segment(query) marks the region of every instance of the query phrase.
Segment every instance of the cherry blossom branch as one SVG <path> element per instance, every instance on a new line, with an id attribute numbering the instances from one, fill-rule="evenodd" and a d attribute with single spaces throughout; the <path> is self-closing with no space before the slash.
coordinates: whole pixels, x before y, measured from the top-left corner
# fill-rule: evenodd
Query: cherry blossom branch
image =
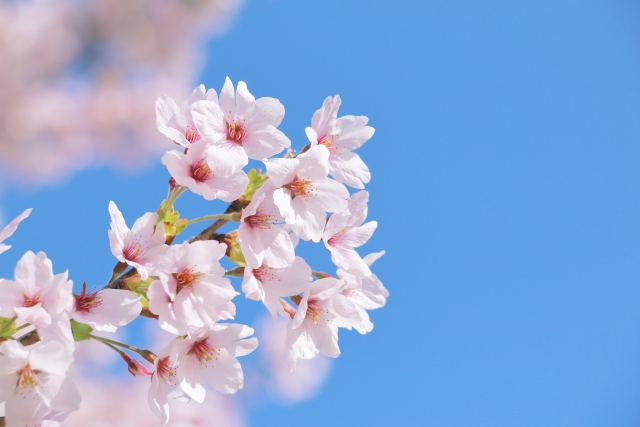
<path id="1" fill-rule="evenodd" d="M 24 346 L 28 346 L 34 344 L 40 340 L 36 330 L 34 330 L 16 339 Z"/>
<path id="2" fill-rule="evenodd" d="M 148 350 L 141 349 L 131 346 L 127 344 L 101 337 L 90 334 L 89 336 L 90 338 L 112 347 L 117 346 L 121 347 L 136 353 L 151 363 L 154 363 L 156 356 L 155 354 Z"/>
<path id="3" fill-rule="evenodd" d="M 185 225 L 186 226 L 200 222 L 212 220 L 222 220 L 238 222 L 240 221 L 240 212 L 236 212 L 229 214 L 217 214 L 205 216 L 193 219 L 186 222 Z"/>

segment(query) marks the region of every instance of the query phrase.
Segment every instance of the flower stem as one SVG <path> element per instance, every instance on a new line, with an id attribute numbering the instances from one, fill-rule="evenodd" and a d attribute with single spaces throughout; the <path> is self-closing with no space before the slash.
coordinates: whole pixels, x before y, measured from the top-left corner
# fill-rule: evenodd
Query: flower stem
<path id="1" fill-rule="evenodd" d="M 138 354 L 144 358 L 151 363 L 154 363 L 156 356 L 151 352 L 147 350 L 141 349 L 122 343 L 112 340 L 106 338 L 100 337 L 90 334 L 89 337 L 109 346 L 112 347 L 115 345 L 129 350 Z M 117 348 L 116 350 L 120 352 Z"/>
<path id="2" fill-rule="evenodd" d="M 240 217 L 237 212 L 236 213 L 224 214 L 218 214 L 205 216 L 193 219 L 188 221 L 185 225 L 186 226 L 200 222 L 212 220 L 219 220 L 234 221 L 239 222 Z"/>
<path id="3" fill-rule="evenodd" d="M 316 279 L 320 279 L 332 277 L 331 275 L 323 272 L 319 272 L 313 271 L 312 274 Z"/>

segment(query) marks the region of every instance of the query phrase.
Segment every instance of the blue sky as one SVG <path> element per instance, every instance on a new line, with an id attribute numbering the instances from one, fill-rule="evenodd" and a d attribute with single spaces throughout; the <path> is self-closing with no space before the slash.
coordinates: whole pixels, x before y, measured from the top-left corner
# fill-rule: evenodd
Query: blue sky
<path id="1" fill-rule="evenodd" d="M 255 95 L 278 97 L 288 110 L 282 128 L 297 148 L 305 144 L 304 128 L 327 95 L 341 94 L 344 114 L 368 115 L 377 133 L 359 152 L 373 173 L 369 218 L 379 222 L 378 230 L 362 252 L 388 250 L 373 270 L 392 293 L 386 307 L 371 314 L 376 327 L 371 334 L 340 333 L 341 357 L 334 363 L 332 375 L 316 399 L 293 407 L 259 404 L 247 414 L 252 426 L 280 426 L 283 422 L 319 426 L 637 426 L 640 422 L 640 250 L 640 58 L 640 5 L 631 1 L 419 1 L 317 2 L 249 0 L 228 33 L 207 45 L 206 68 L 199 82 L 219 90 L 228 74 L 234 81 L 244 80 Z M 129 219 L 153 209 L 164 195 L 167 173 L 160 164 L 150 170 L 126 172 L 95 168 L 78 174 L 67 182 L 38 190 L 8 190 L 2 202 L 8 218 L 30 206 L 36 210 L 11 241 L 15 248 L 1 257 L 0 276 L 9 277 L 14 263 L 26 249 L 47 251 L 58 270 L 69 269 L 75 282 L 105 280 L 113 263 L 106 236 L 109 200 L 114 199 Z M 206 205 L 194 197 L 185 197 L 181 210 L 191 217 Z M 309 259 L 317 269 L 331 270 L 328 258 Z"/>

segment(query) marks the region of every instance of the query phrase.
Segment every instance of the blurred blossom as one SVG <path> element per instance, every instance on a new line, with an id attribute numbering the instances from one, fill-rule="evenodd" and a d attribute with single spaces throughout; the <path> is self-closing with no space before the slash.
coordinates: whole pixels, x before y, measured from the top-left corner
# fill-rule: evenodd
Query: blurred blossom
<path id="1" fill-rule="evenodd" d="M 314 397 L 324 383 L 330 372 L 331 360 L 323 355 L 319 355 L 313 359 L 307 360 L 299 359 L 293 372 L 285 358 L 285 351 L 287 324 L 287 319 L 281 318 L 276 322 L 269 316 L 264 316 L 257 324 L 260 345 L 258 348 L 267 365 L 267 382 L 266 387 L 273 398 L 284 403 L 297 403 Z"/>
<path id="2" fill-rule="evenodd" d="M 173 144 L 156 131 L 154 103 L 159 94 L 167 94 L 179 99 L 186 98 L 203 64 L 203 46 L 207 38 L 225 29 L 242 0 L 26 0 L 22 1 L 0 1 L 0 146 L 0 170 L 4 172 L 2 178 L 37 183 L 65 176 L 94 162 L 105 162 L 126 168 L 140 167 L 148 159 L 170 148 Z"/>

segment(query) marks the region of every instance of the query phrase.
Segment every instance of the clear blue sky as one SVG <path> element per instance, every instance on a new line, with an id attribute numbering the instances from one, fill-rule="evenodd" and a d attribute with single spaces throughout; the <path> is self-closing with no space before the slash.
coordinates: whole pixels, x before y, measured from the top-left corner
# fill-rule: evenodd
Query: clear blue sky
<path id="1" fill-rule="evenodd" d="M 298 148 L 305 144 L 304 128 L 327 95 L 341 94 L 344 114 L 365 114 L 377 132 L 359 153 L 372 170 L 370 218 L 379 221 L 378 230 L 363 252 L 386 249 L 388 254 L 375 265 L 375 271 L 392 293 L 386 308 L 372 313 L 375 328 L 372 334 L 340 333 L 342 356 L 334 363 L 332 375 L 317 399 L 297 406 L 255 405 L 248 417 L 254 427 L 302 423 L 306 426 L 638 426 L 640 418 L 640 4 L 630 1 L 546 0 L 526 1 L 339 1 L 249 0 L 228 34 L 210 43 L 202 83 L 219 89 L 227 75 L 235 81 L 245 79 L 254 95 L 278 97 L 288 110 L 282 128 Z M 15 249 L 1 256 L 0 275 L 9 276 L 16 260 L 27 249 L 47 251 L 58 270 L 69 269 L 75 282 L 101 283 L 113 263 L 107 242 L 108 200 L 115 199 L 128 219 L 153 209 L 164 195 L 167 173 L 161 165 L 141 173 L 126 174 L 94 169 L 79 174 L 65 184 L 36 191 L 8 191 L 3 201 L 8 218 L 31 206 L 35 212 L 11 241 Z M 188 215 L 206 205 L 188 196 L 181 207 Z M 328 259 L 313 264 L 329 270 Z"/>

